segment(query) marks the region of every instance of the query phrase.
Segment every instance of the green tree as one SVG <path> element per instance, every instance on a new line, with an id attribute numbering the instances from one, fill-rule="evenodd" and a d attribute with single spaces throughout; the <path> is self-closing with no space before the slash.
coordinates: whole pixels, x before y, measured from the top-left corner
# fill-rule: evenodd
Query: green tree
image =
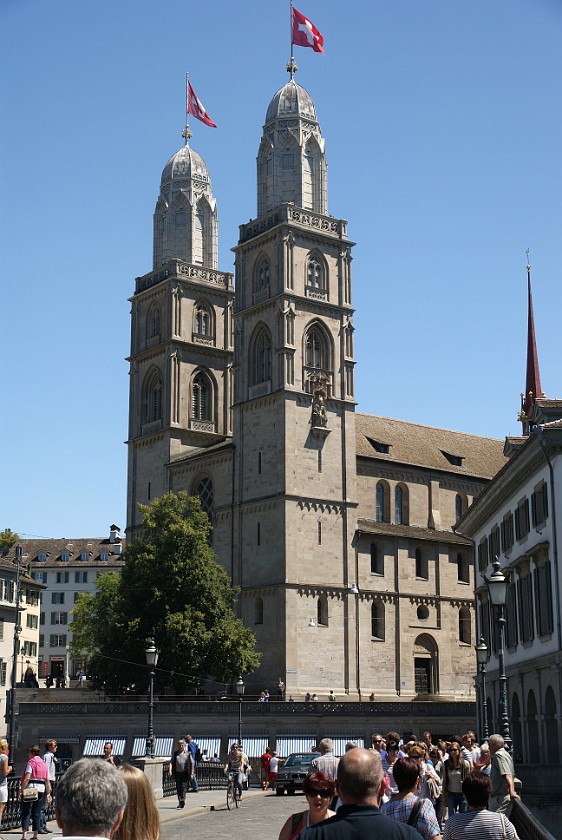
<path id="1" fill-rule="evenodd" d="M 7 528 L 0 532 L 0 555 L 6 555 L 10 549 L 20 540 L 20 536 L 16 533 L 12 532 L 11 529 Z"/>
<path id="2" fill-rule="evenodd" d="M 80 598 L 74 611 L 73 632 L 77 631 L 71 648 L 89 656 L 88 671 L 95 684 L 105 683 L 107 690 L 118 691 L 131 687 L 146 688 L 145 644 L 148 638 L 153 638 L 160 653 L 155 680 L 156 690 L 172 683 L 178 693 L 199 685 L 209 677 L 226 682 L 253 670 L 259 665 L 259 655 L 255 650 L 255 637 L 234 614 L 233 607 L 238 591 L 232 588 L 226 571 L 219 565 L 207 540 L 211 525 L 198 500 L 182 492 L 178 494 L 169 493 L 147 506 L 141 506 L 144 524 L 142 537 L 128 545 L 124 553 L 124 567 L 116 585 L 107 574 L 101 577 L 98 592 L 92 596 Z"/>

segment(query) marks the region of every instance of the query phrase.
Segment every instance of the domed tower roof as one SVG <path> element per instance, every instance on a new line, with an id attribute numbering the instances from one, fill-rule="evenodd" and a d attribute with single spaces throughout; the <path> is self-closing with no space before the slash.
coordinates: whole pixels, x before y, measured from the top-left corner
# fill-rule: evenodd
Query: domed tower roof
<path id="1" fill-rule="evenodd" d="M 194 178 L 204 182 L 211 186 L 210 179 L 207 167 L 204 161 L 198 153 L 193 150 L 187 144 L 169 159 L 162 173 L 161 182 L 161 187 L 167 186 L 172 179 L 180 178 L 183 180 L 187 178 Z"/>
<path id="2" fill-rule="evenodd" d="M 283 86 L 273 97 L 269 105 L 266 116 L 266 124 L 278 118 L 298 116 L 317 121 L 316 111 L 312 100 L 307 91 L 291 79 L 288 83 Z"/>

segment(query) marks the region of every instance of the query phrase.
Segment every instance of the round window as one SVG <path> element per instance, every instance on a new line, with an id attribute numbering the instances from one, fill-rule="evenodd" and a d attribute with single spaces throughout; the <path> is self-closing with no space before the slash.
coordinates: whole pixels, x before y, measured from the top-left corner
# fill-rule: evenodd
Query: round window
<path id="1" fill-rule="evenodd" d="M 419 620 L 427 620 L 429 616 L 429 612 L 428 607 L 424 605 L 420 605 L 417 610 L 417 616 Z"/>

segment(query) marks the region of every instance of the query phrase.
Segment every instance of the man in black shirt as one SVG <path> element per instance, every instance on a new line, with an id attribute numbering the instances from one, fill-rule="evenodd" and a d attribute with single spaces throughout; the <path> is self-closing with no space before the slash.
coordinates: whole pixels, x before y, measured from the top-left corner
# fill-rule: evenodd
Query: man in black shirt
<path id="1" fill-rule="evenodd" d="M 337 771 L 337 788 L 343 804 L 333 818 L 316 824 L 301 832 L 298 840 L 368 840 L 420 840 L 420 836 L 416 830 L 405 824 L 386 817 L 379 811 L 379 805 L 384 793 L 385 785 L 380 754 L 374 751 L 355 748 L 347 752 L 340 760 Z"/>

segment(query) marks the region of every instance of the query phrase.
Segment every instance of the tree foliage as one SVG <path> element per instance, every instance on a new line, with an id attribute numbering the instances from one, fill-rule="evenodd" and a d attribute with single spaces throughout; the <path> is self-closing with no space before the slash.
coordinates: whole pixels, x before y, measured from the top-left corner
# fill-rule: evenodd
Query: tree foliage
<path id="1" fill-rule="evenodd" d="M 121 577 L 111 573 L 99 577 L 97 594 L 80 597 L 74 610 L 72 651 L 89 657 L 88 673 L 96 685 L 105 684 L 107 691 L 116 692 L 130 688 L 145 689 L 147 677 L 144 651 L 148 639 L 153 638 L 160 653 L 155 679 L 156 690 L 172 685 L 178 693 L 200 684 L 210 677 L 226 682 L 255 669 L 259 662 L 254 636 L 234 614 L 233 607 L 238 591 L 232 588 L 226 571 L 219 565 L 207 541 L 211 525 L 198 500 L 182 492 L 178 494 L 169 493 L 147 506 L 141 506 L 144 524 L 142 537 L 126 547 Z"/>
<path id="2" fill-rule="evenodd" d="M 13 547 L 20 539 L 20 537 L 17 533 L 13 532 L 8 528 L 7 528 L 0 532 L 0 555 L 4 555 L 8 553 L 9 549 Z"/>

